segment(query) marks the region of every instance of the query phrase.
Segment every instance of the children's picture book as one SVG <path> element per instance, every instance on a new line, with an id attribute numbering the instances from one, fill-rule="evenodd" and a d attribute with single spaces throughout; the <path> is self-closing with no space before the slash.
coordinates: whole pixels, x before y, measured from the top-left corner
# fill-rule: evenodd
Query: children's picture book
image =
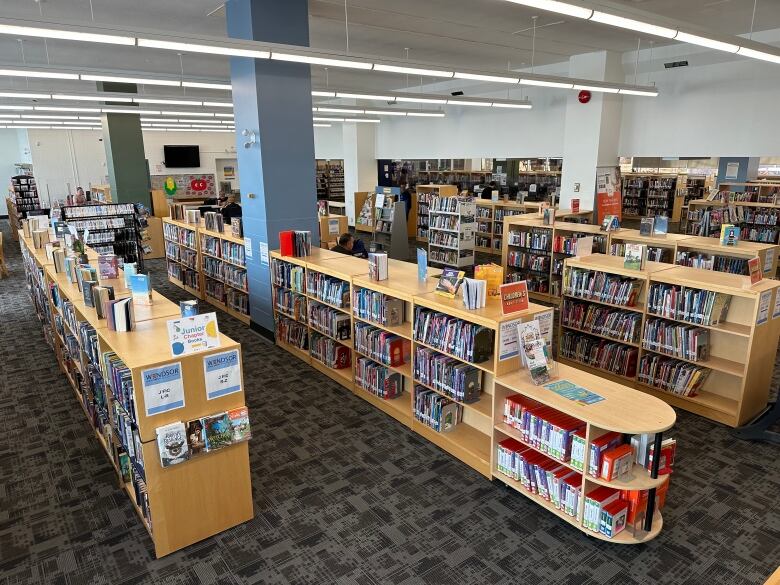
<path id="1" fill-rule="evenodd" d="M 119 272 L 119 258 L 114 254 L 101 254 L 98 258 L 98 269 L 100 280 L 114 279 L 118 278 Z"/>
<path id="2" fill-rule="evenodd" d="M 666 216 L 660 215 L 662 216 L 656 216 L 653 231 L 653 235 L 666 235 L 668 232 L 668 228 L 669 218 Z"/>
<path id="3" fill-rule="evenodd" d="M 444 268 L 437 286 L 435 290 L 437 294 L 451 298 L 455 298 L 465 276 L 465 272 L 454 268 Z"/>
<path id="4" fill-rule="evenodd" d="M 487 293 L 487 282 L 480 279 L 465 278 L 462 285 L 464 306 L 469 310 L 474 310 L 486 307 Z"/>
<path id="5" fill-rule="evenodd" d="M 203 423 L 201 419 L 195 419 L 188 422 L 186 431 L 188 444 L 191 456 L 196 456 L 204 453 L 206 448 L 204 432 L 203 431 Z"/>
<path id="6" fill-rule="evenodd" d="M 624 268 L 632 270 L 642 270 L 644 266 L 644 262 L 646 250 L 646 246 L 642 244 L 630 243 L 626 243 L 625 245 Z"/>
<path id="7" fill-rule="evenodd" d="M 640 235 L 647 237 L 653 235 L 656 218 L 652 217 L 642 217 L 640 225 Z"/>
<path id="8" fill-rule="evenodd" d="M 158 447 L 159 451 L 161 464 L 163 468 L 185 462 L 190 458 L 190 454 L 185 426 L 184 422 L 176 422 L 156 429 Z"/>
<path id="9" fill-rule="evenodd" d="M 186 300 L 184 301 L 180 301 L 180 312 L 182 317 L 189 317 L 198 315 L 198 300 Z"/>
<path id="10" fill-rule="evenodd" d="M 203 425 L 206 451 L 209 452 L 228 446 L 233 443 L 233 428 L 227 413 L 223 413 L 214 415 L 201 418 Z"/>
<path id="11" fill-rule="evenodd" d="M 723 224 L 721 227 L 720 243 L 724 246 L 737 246 L 739 241 L 740 233 L 740 228 L 731 224 Z"/>
<path id="12" fill-rule="evenodd" d="M 500 296 L 500 288 L 504 278 L 504 272 L 503 267 L 493 263 L 489 264 L 475 266 L 474 273 L 474 278 L 480 280 L 486 281 L 487 285 L 487 293 L 488 297 L 496 297 Z"/>
<path id="13" fill-rule="evenodd" d="M 247 441 L 251 438 L 251 430 L 247 406 L 243 406 L 226 412 L 231 424 L 232 434 L 232 442 L 237 443 Z"/>

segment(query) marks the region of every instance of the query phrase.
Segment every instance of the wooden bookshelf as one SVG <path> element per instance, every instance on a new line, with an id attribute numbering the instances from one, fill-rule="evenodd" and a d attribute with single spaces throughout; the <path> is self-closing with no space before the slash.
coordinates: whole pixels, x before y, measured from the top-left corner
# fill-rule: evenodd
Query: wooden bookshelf
<path id="1" fill-rule="evenodd" d="M 720 193 L 724 196 L 714 200 L 704 199 L 690 200 L 686 217 L 685 232 L 689 234 L 710 237 L 719 237 L 722 223 L 728 223 L 739 226 L 741 230 L 740 240 L 774 244 L 780 243 L 780 201 L 777 197 L 777 189 L 780 189 L 780 183 L 772 186 L 771 194 L 759 195 L 764 187 L 752 194 L 738 193 Z M 742 201 L 738 198 L 751 198 Z"/>
<path id="2" fill-rule="evenodd" d="M 734 246 L 722 246 L 719 239 L 693 236 L 677 242 L 677 255 L 683 252 L 692 253 L 702 253 L 710 257 L 718 257 L 738 259 L 746 261 L 752 258 L 759 258 L 765 277 L 772 277 L 776 274 L 778 263 L 778 254 L 780 254 L 780 246 L 773 244 L 767 244 L 741 240 Z M 747 275 L 747 266 L 745 261 L 745 269 L 742 274 Z M 678 259 L 677 263 L 682 262 Z"/>
<path id="3" fill-rule="evenodd" d="M 416 240 L 422 242 L 428 242 L 429 212 L 430 201 L 433 196 L 446 197 L 456 196 L 459 194 L 456 185 L 442 185 L 422 184 L 415 187 L 416 194 Z"/>
<path id="4" fill-rule="evenodd" d="M 780 281 L 764 280 L 751 288 L 749 277 L 649 262 L 643 271 L 634 271 L 624 268 L 621 257 L 594 255 L 586 258 L 566 260 L 566 269 L 589 269 L 634 279 L 642 286 L 634 307 L 624 307 L 595 299 L 585 299 L 565 292 L 563 310 L 570 301 L 641 313 L 641 333 L 650 321 L 659 319 L 672 325 L 678 323 L 707 330 L 709 334 L 709 350 L 707 359 L 694 361 L 648 347 L 642 340 L 643 333 L 630 344 L 611 337 L 584 332 L 588 336 L 607 339 L 637 350 L 637 371 L 632 375 L 621 375 L 592 364 L 586 364 L 563 356 L 564 332 L 570 330 L 580 333 L 577 328 L 568 326 L 562 314 L 559 339 L 559 358 L 561 362 L 649 393 L 673 405 L 733 427 L 739 426 L 757 416 L 767 405 L 774 358 L 780 337 L 780 319 L 772 317 L 775 298 Z M 658 283 L 730 295 L 731 301 L 725 321 L 717 325 L 700 325 L 674 318 L 655 314 L 648 302 L 649 287 Z M 639 380 L 641 358 L 654 355 L 699 366 L 710 371 L 696 396 L 687 396 L 667 391 Z M 760 320 L 762 303 L 767 313 L 765 322 Z"/>
<path id="5" fill-rule="evenodd" d="M 35 249 L 30 238 L 21 237 L 26 272 L 33 285 L 33 300 L 47 340 L 51 343 L 58 362 L 91 426 L 91 431 L 108 456 L 119 484 L 128 495 L 153 543 L 155 555 L 159 558 L 252 519 L 254 514 L 249 469 L 248 442 L 234 444 L 167 468 L 161 466 L 156 439 L 156 429 L 170 423 L 196 419 L 244 406 L 246 402 L 243 390 L 207 401 L 203 357 L 229 350 L 241 350 L 240 344 L 221 334 L 219 348 L 172 358 L 168 341 L 167 321 L 180 315 L 179 307 L 153 291 L 151 306 L 135 305 L 135 329 L 129 332 L 109 331 L 105 319 L 98 319 L 96 310 L 84 304 L 82 293 L 48 262 L 44 251 Z M 183 407 L 147 416 L 142 377 L 144 371 L 180 363 L 185 394 Z M 119 464 L 119 453 L 127 439 L 120 438 L 116 412 L 133 419 L 136 431 L 135 449 L 141 452 L 143 464 L 132 461 L 131 473 L 144 473 L 125 484 Z M 128 414 L 112 387 L 103 354 L 114 353 L 130 371 L 136 413 Z M 94 330 L 98 362 L 91 361 L 88 348 L 80 338 L 82 328 Z M 122 285 L 125 277 L 113 281 L 118 298 L 130 295 Z M 88 374 L 98 372 L 104 383 L 97 387 Z M 136 496 L 140 484 L 147 498 L 142 503 Z"/>
<path id="6" fill-rule="evenodd" d="M 10 197 L 6 197 L 6 204 L 8 215 L 8 219 L 11 229 L 12 238 L 17 242 L 19 239 L 19 231 L 21 228 L 20 218 L 17 212 L 14 200 Z"/>
<path id="7" fill-rule="evenodd" d="M 166 262 L 168 266 L 169 281 L 199 299 L 204 300 L 204 280 L 201 266 L 202 262 L 199 250 L 198 225 L 191 224 L 169 218 L 163 218 L 163 228 L 166 251 Z M 184 271 L 188 270 L 196 272 L 191 276 L 192 280 L 185 283 L 184 278 L 178 278 L 172 274 L 171 269 Z M 188 254 L 191 258 L 194 254 L 194 260 L 190 262 L 182 262 L 183 254 Z M 179 237 L 174 237 L 177 232 Z M 186 238 L 181 234 L 187 234 Z"/>
<path id="8" fill-rule="evenodd" d="M 227 232 L 220 232 L 209 230 L 202 225 L 198 229 L 199 256 L 202 268 L 209 257 L 213 260 L 224 264 L 224 274 L 207 275 L 204 270 L 203 276 L 204 282 L 203 290 L 205 300 L 221 308 L 230 315 L 246 324 L 250 324 L 249 307 L 249 297 L 248 279 L 246 275 L 246 259 L 244 255 L 244 239 Z M 224 285 L 225 295 L 224 300 L 210 296 L 207 289 L 207 282 L 210 278 Z M 245 286 L 241 286 L 227 277 L 226 272 L 230 270 L 242 274 L 246 280 Z M 220 242 L 215 254 L 207 252 L 206 242 L 211 240 Z M 226 255 L 225 251 L 227 246 L 234 247 L 238 250 L 238 254 L 233 256 Z"/>
<path id="9" fill-rule="evenodd" d="M 105 185 L 91 185 L 90 188 L 91 197 L 93 201 L 97 201 L 103 203 L 112 203 L 111 189 L 110 185 Z"/>
<path id="10" fill-rule="evenodd" d="M 664 174 L 628 173 L 623 175 L 623 217 L 627 219 L 661 215 L 668 217 L 670 222 L 678 222 L 683 200 L 676 197 L 677 191 L 678 174 Z"/>
<path id="11" fill-rule="evenodd" d="M 498 376 L 495 385 L 493 413 L 493 447 L 491 467 L 492 476 L 593 538 L 620 544 L 640 544 L 656 538 L 663 526 L 662 514 L 654 506 L 654 490 L 666 483 L 668 476 L 656 476 L 636 466 L 629 475 L 610 481 L 580 472 L 580 501 L 599 485 L 628 490 L 652 490 L 648 499 L 647 517 L 652 519 L 652 523 L 627 528 L 611 538 L 587 528 L 583 524 L 584 504 L 572 516 L 558 509 L 549 501 L 523 487 L 521 483 L 501 472 L 497 465 L 497 449 L 500 441 L 511 438 L 544 455 L 548 454 L 524 441 L 521 432 L 504 421 L 504 402 L 509 395 L 520 395 L 573 417 L 585 423 L 587 445 L 596 438 L 608 432 L 628 434 L 660 434 L 672 427 L 676 419 L 674 410 L 662 402 L 625 386 L 579 370 L 564 364 L 558 364 L 558 380 L 568 381 L 601 396 L 604 400 L 587 406 L 565 398 L 541 386 L 533 385 L 527 371 L 520 370 Z M 584 469 L 588 469 L 590 449 L 586 449 Z M 552 460 L 576 471 L 569 463 Z"/>
<path id="12" fill-rule="evenodd" d="M 428 262 L 436 265 L 459 268 L 472 267 L 474 263 L 475 231 L 476 227 L 475 218 L 475 202 L 473 197 L 444 197 L 432 196 L 429 215 Z M 455 210 L 447 209 L 442 209 L 443 203 L 449 207 L 449 203 L 456 200 Z M 439 224 L 434 227 L 433 223 Z"/>
<path id="13" fill-rule="evenodd" d="M 647 248 L 646 260 L 649 256 L 653 261 L 674 264 L 676 259 L 677 245 L 680 241 L 690 238 L 688 235 L 671 233 L 646 236 L 640 235 L 640 230 L 621 228 L 610 232 L 610 245 L 608 253 L 614 256 L 624 256 L 626 243 L 646 244 Z"/>

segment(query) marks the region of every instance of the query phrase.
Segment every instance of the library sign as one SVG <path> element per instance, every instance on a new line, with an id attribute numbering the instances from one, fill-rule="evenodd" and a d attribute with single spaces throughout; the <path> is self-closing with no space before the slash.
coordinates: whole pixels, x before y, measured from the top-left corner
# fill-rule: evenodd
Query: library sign
<path id="1" fill-rule="evenodd" d="M 167 324 L 171 352 L 173 356 L 180 356 L 218 348 L 220 344 L 216 313 L 212 312 L 205 314 L 169 320 Z"/>
<path id="2" fill-rule="evenodd" d="M 500 287 L 500 293 L 502 308 L 502 314 L 505 315 L 527 310 L 529 309 L 529 299 L 528 294 L 527 281 L 520 281 L 520 282 L 505 284 Z"/>

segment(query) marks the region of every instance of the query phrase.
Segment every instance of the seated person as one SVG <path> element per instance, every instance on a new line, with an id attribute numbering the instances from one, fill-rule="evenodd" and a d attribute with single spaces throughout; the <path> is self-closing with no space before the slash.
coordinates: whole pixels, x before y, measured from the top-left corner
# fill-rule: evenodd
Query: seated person
<path id="1" fill-rule="evenodd" d="M 242 209 L 240 205 L 236 201 L 236 197 L 232 195 L 227 198 L 227 204 L 220 210 L 223 216 L 225 223 L 229 224 L 232 218 L 237 217 L 239 218 L 242 217 Z"/>
<path id="2" fill-rule="evenodd" d="M 341 235 L 338 239 L 338 243 L 332 250 L 339 253 L 363 258 L 367 258 L 368 255 L 362 242 L 355 240 L 354 236 L 348 232 Z"/>

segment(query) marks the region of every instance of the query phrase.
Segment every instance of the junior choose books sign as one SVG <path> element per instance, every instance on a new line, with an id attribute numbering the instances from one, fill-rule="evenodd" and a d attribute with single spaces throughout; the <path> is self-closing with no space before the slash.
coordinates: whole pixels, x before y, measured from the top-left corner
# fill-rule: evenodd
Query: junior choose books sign
<path id="1" fill-rule="evenodd" d="M 185 355 L 216 348 L 220 346 L 216 312 L 170 320 L 167 323 L 170 346 L 172 355 L 177 356 Z"/>

